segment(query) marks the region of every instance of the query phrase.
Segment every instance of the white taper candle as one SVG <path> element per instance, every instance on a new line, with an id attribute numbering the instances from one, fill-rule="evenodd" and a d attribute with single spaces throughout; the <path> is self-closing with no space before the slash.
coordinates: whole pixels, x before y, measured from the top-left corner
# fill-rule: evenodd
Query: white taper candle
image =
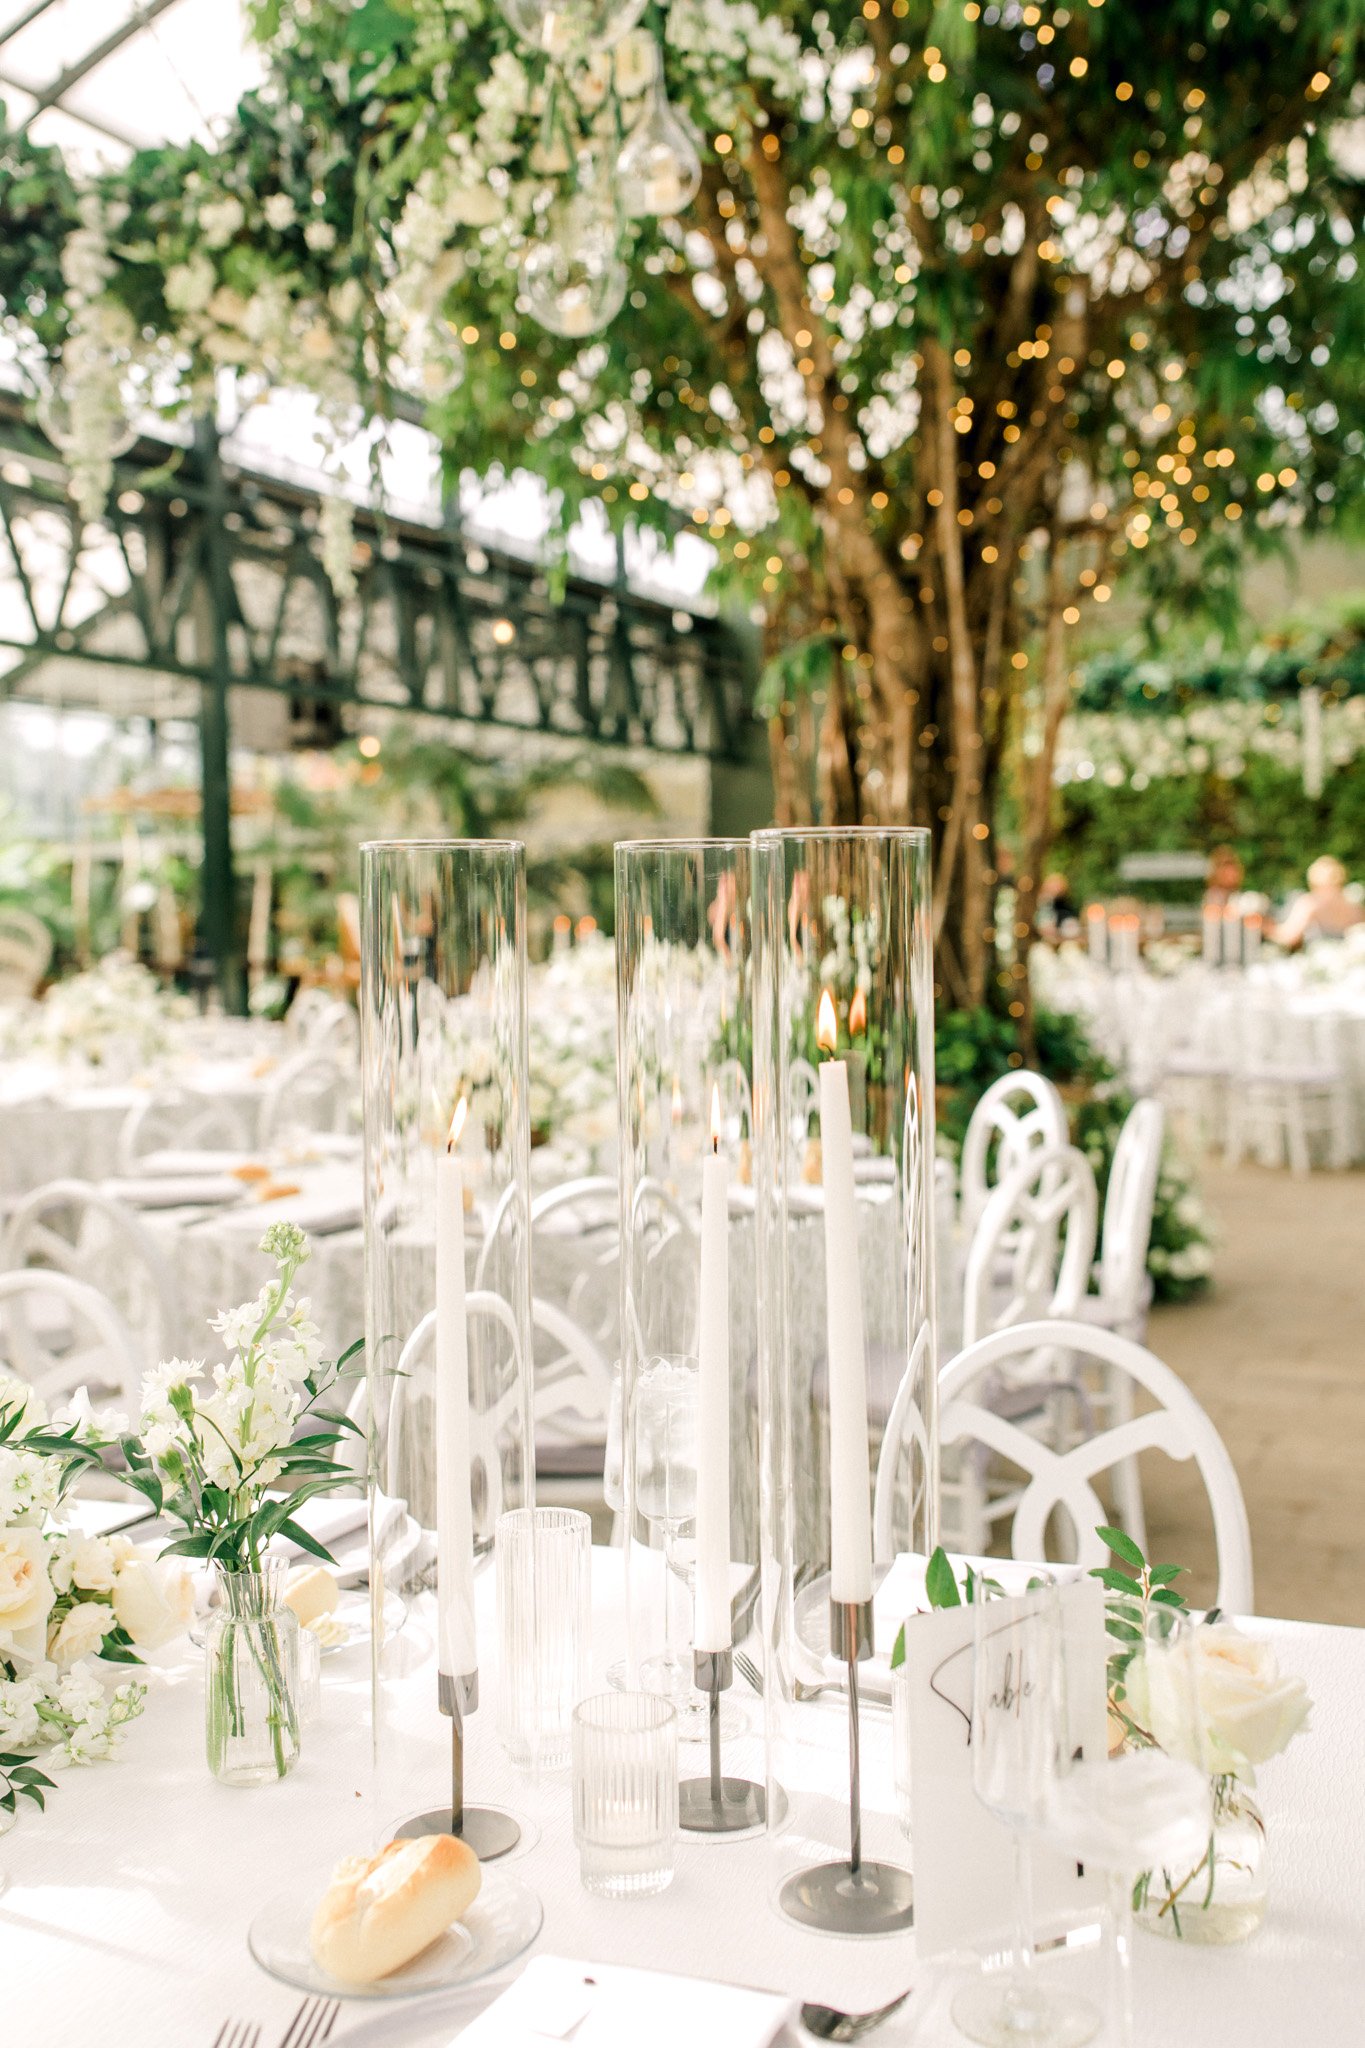
<path id="1" fill-rule="evenodd" d="M 719 1653 L 732 1645 L 730 1585 L 731 1547 L 730 1502 L 730 1349 L 728 1257 L 728 1162 L 719 1153 L 719 1092 L 712 1089 L 712 1147 L 703 1160 L 699 1287 L 697 1500 L 694 1649 Z"/>
<path id="2" fill-rule="evenodd" d="M 843 1603 L 860 1603 L 872 1597 L 871 1511 L 865 1351 L 848 1077 L 845 1062 L 829 1058 L 819 1068 L 826 1280 L 830 1461 L 831 1599 Z M 821 998 L 819 1039 L 823 1047 L 836 1043 L 833 1005 L 827 991 Z"/>
<path id="3" fill-rule="evenodd" d="M 449 1145 L 437 1161 L 436 1242 L 436 1518 L 438 1581 L 438 1661 L 440 1673 L 451 1678 L 466 1677 L 477 1670 L 473 1575 L 473 1533 L 470 1476 L 469 1375 L 465 1256 L 464 1175 L 455 1149 L 468 1107 L 462 1097 L 452 1121 Z"/>

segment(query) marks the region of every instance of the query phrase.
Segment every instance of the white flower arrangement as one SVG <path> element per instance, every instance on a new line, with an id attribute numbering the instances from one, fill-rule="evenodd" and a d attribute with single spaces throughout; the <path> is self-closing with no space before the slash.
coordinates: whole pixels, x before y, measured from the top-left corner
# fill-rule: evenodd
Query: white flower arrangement
<path id="1" fill-rule="evenodd" d="M 20 1797 L 41 1806 L 53 1783 L 40 1764 L 83 1765 L 114 1756 L 126 1726 L 141 1713 L 147 1688 L 135 1678 L 113 1686 L 90 1660 L 128 1664 L 140 1649 L 155 1649 L 188 1624 L 194 1596 L 184 1567 L 151 1560 L 123 1536 L 81 1537 L 66 1529 L 60 1515 L 66 1481 L 91 1457 L 88 1408 L 84 1403 L 50 1420 L 44 1403 L 23 1382 L 0 1376 L 0 1812 L 14 1816 Z"/>
<path id="2" fill-rule="evenodd" d="M 131 1069 L 167 1051 L 170 1026 L 181 1004 L 163 991 L 150 971 L 123 953 L 111 954 L 91 969 L 54 984 L 37 1007 L 15 1013 L 6 1048 L 12 1055 L 36 1055 L 108 1070 Z"/>

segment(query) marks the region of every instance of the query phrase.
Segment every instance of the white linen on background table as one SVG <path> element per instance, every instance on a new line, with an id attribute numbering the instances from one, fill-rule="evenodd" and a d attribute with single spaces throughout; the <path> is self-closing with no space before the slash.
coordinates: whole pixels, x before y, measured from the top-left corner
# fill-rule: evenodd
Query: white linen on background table
<path id="1" fill-rule="evenodd" d="M 373 1811 L 368 1729 L 369 1657 L 360 1647 L 326 1661 L 321 1718 L 307 1730 L 301 1764 L 283 1784 L 243 1791 L 216 1785 L 204 1763 L 200 1655 L 184 1644 L 158 1655 L 153 1693 L 118 1762 L 65 1774 L 46 1815 L 28 1814 L 0 1844 L 9 1887 L 0 1897 L 0 2039 L 10 2048 L 209 2048 L 229 2015 L 262 2024 L 261 2048 L 276 2048 L 300 1997 L 262 1974 L 247 1954 L 246 1928 L 260 1902 L 283 1888 L 320 1889 L 332 1864 L 401 1816 Z M 1261 1773 L 1273 1870 L 1268 1924 L 1248 1946 L 1212 1951 L 1144 1937 L 1135 1944 L 1140 2048 L 1358 2048 L 1365 2026 L 1365 1903 L 1360 1844 L 1365 1831 L 1365 1755 L 1358 1704 L 1365 1695 L 1365 1631 L 1257 1622 L 1273 1639 L 1286 1669 L 1304 1673 L 1315 1701 L 1312 1730 Z M 912 1936 L 862 1943 L 798 1931 L 771 1906 L 773 1863 L 764 1838 L 722 1843 L 680 1840 L 674 1885 L 655 1899 L 607 1903 L 582 1891 L 572 1842 L 568 1772 L 545 1774 L 538 1785 L 510 1767 L 496 1743 L 491 1709 L 482 1707 L 469 1724 L 467 1796 L 506 1803 L 537 1822 L 540 1840 L 506 1867 L 541 1893 L 546 1919 L 535 1952 L 680 1972 L 860 2009 L 917 1986 L 906 2008 L 874 2036 L 880 2048 L 950 2048 L 957 2038 L 944 2014 L 955 1976 L 944 1965 L 917 1968 Z M 623 1647 L 621 1556 L 594 1551 L 594 1666 L 598 1683 Z M 495 1639 L 492 1573 L 478 1580 L 481 1659 L 489 1666 Z M 333 2040 L 376 2012 L 372 2004 L 345 2009 Z M 424 1662 L 406 1683 L 434 1692 L 433 1673 Z M 414 1616 L 403 1635 L 421 1641 L 421 1619 Z"/>

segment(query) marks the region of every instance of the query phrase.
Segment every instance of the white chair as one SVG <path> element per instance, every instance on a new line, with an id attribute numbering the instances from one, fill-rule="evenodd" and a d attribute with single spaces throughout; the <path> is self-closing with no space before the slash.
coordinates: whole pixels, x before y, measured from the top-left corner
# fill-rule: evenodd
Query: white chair
<path id="1" fill-rule="evenodd" d="M 51 961 L 53 942 L 47 926 L 36 916 L 18 906 L 0 906 L 0 1002 L 21 1002 L 30 999 L 36 992 Z"/>
<path id="2" fill-rule="evenodd" d="M 240 1110 L 232 1101 L 185 1089 L 166 1089 L 157 1092 L 130 1108 L 120 1129 L 117 1156 L 119 1175 L 129 1177 L 137 1175 L 152 1156 L 165 1151 L 243 1154 L 250 1149 L 252 1135 Z"/>
<path id="3" fill-rule="evenodd" d="M 81 1387 L 115 1398 L 132 1419 L 137 1415 L 142 1365 L 133 1339 L 116 1307 L 97 1289 L 60 1271 L 31 1268 L 0 1273 L 0 1365 L 32 1386 L 50 1407 L 66 1401 Z M 60 1333 L 53 1349 L 53 1332 Z"/>
<path id="4" fill-rule="evenodd" d="M 1244 1502 L 1232 1461 L 1209 1417 L 1180 1379 L 1151 1352 L 1114 1333 L 1073 1321 L 1026 1323 L 999 1331 L 964 1351 L 944 1369 L 939 1382 L 940 1440 L 943 1447 L 979 1448 L 1018 1469 L 1025 1477 L 1012 1496 L 1011 1553 L 1018 1560 L 1046 1559 L 1048 1526 L 1058 1508 L 1071 1524 L 1072 1561 L 1087 1567 L 1108 1563 L 1107 1547 L 1094 1531 L 1110 1521 L 1094 1483 L 1100 1475 L 1150 1449 L 1196 1465 L 1210 1501 L 1218 1563 L 1217 1606 L 1237 1615 L 1254 1612 L 1251 1540 Z M 990 1407 L 990 1389 L 1022 1370 L 1039 1350 L 1050 1353 L 1062 1345 L 1079 1371 L 1091 1360 L 1109 1374 L 1121 1374 L 1157 1405 L 1151 1410 L 1057 1450 Z"/>
<path id="5" fill-rule="evenodd" d="M 71 1180 L 50 1182 L 18 1203 L 5 1228 L 0 1263 L 2 1270 L 34 1269 L 57 1272 L 85 1282 L 94 1280 L 119 1313 L 133 1340 L 143 1370 L 179 1351 L 184 1316 L 176 1273 L 134 1211 L 88 1183 Z M 43 1332 L 49 1342 L 61 1342 L 66 1321 L 64 1313 Z"/>
<path id="6" fill-rule="evenodd" d="M 788 1072 L 788 1111 L 793 1141 L 802 1145 L 808 1137 L 812 1118 L 819 1112 L 819 1081 L 815 1068 L 805 1059 L 797 1057 L 790 1062 Z"/>
<path id="7" fill-rule="evenodd" d="M 1280 1165 L 1286 1157 L 1293 1173 L 1304 1174 L 1311 1169 L 1313 1140 L 1322 1139 L 1329 1165 L 1340 1170 L 1349 1166 L 1354 1154 L 1354 1113 L 1350 1081 L 1340 1042 L 1339 1021 L 1332 1015 L 1301 1014 L 1281 1004 L 1261 1001 L 1244 1004 L 1238 1019 L 1235 1078 L 1227 1104 L 1227 1159 L 1238 1165 L 1250 1146 L 1267 1165 Z"/>
<path id="8" fill-rule="evenodd" d="M 1166 1044 L 1155 1062 L 1159 1092 L 1172 1113 L 1189 1123 L 1195 1142 L 1206 1149 L 1224 1140 L 1231 1082 L 1236 1070 L 1236 1027 L 1241 994 L 1231 992 L 1223 982 L 1211 987 L 1211 977 L 1201 974 L 1172 984 L 1160 1028 Z"/>
<path id="9" fill-rule="evenodd" d="M 901 1470 L 909 1451 L 912 1472 L 924 1473 L 928 1458 L 928 1423 L 914 1396 L 929 1353 L 931 1331 L 926 1323 L 921 1327 L 887 1417 L 880 1446 L 875 1480 L 873 1546 L 875 1563 L 891 1564 L 898 1552 L 909 1547 L 910 1533 L 916 1527 L 918 1498 L 901 1503 Z"/>
<path id="10" fill-rule="evenodd" d="M 302 1033 L 303 1043 L 310 1052 L 327 1051 L 340 1059 L 355 1061 L 359 1052 L 359 1020 L 357 1012 L 350 1004 L 337 999 L 330 999 L 324 1007 L 316 1008 L 308 1014 Z"/>
<path id="11" fill-rule="evenodd" d="M 986 1089 L 973 1110 L 963 1142 L 960 1175 L 959 1215 L 964 1239 L 970 1242 L 993 1190 L 1010 1172 L 1039 1148 L 1066 1146 L 1069 1136 L 1065 1107 L 1055 1086 L 1043 1076 L 1023 1069 L 999 1078 Z"/>
<path id="12" fill-rule="evenodd" d="M 335 1006 L 337 998 L 325 989 L 318 987 L 300 989 L 291 1004 L 284 1020 L 286 1033 L 301 1047 L 308 1043 L 311 1027 Z"/>
<path id="13" fill-rule="evenodd" d="M 968 1248 L 963 1291 L 962 1338 L 966 1347 L 997 1328 L 1043 1316 L 1072 1316 L 1084 1297 L 1095 1249 L 1098 1202 L 1093 1171 L 1084 1155 L 1071 1145 L 1033 1147 L 991 1193 Z"/>
<path id="14" fill-rule="evenodd" d="M 269 1083 L 260 1103 L 257 1137 L 262 1146 L 315 1133 L 338 1131 L 343 1125 L 355 1079 L 329 1051 L 303 1051 L 284 1063 Z"/>
<path id="15" fill-rule="evenodd" d="M 1136 1101 L 1125 1120 L 1115 1147 L 1107 1184 L 1096 1278 L 1099 1292 L 1085 1297 L 1079 1305 L 1079 1315 L 1141 1343 L 1152 1293 L 1147 1264 L 1165 1128 L 1165 1113 L 1159 1101 L 1151 1097 Z"/>

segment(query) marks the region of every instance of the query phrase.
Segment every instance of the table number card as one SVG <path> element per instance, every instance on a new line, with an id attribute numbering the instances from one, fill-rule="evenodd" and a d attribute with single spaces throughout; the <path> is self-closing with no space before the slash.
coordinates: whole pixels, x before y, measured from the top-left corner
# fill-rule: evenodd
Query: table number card
<path id="1" fill-rule="evenodd" d="M 974 1792 L 970 1743 L 974 1633 L 973 1608 L 965 1606 L 913 1615 L 906 1623 L 906 1662 L 910 1692 L 910 1787 L 917 1952 L 922 1956 L 1011 1939 L 1014 1859 L 1010 1831 L 981 1805 Z M 1083 1579 L 1060 1588 L 1068 1696 L 1082 1748 L 1087 1756 L 1103 1756 L 1107 1735 L 1103 1591 L 1098 1581 Z M 1100 1877 L 1079 1875 L 1076 1863 L 1034 1840 L 1035 1907 L 1038 1929 L 1065 1921 L 1103 1896 Z"/>

